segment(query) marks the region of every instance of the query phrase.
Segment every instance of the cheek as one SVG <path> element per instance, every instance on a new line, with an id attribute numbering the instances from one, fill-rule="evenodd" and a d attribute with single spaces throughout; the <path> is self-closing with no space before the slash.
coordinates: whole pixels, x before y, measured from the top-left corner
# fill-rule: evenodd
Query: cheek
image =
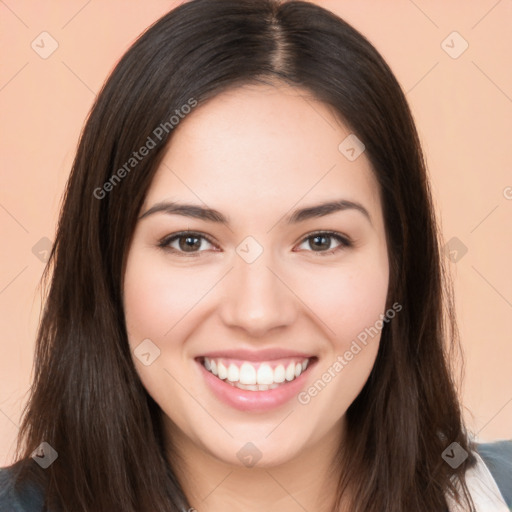
<path id="1" fill-rule="evenodd" d="M 325 349 L 315 380 L 298 398 L 312 415 L 321 415 L 328 424 L 336 421 L 348 408 L 360 392 L 368 378 L 375 361 L 379 346 L 383 324 L 381 318 L 385 311 L 389 277 L 386 253 L 376 251 L 352 264 L 348 264 L 334 272 L 316 274 L 314 282 L 316 286 L 310 287 L 307 304 L 323 322 L 316 322 L 323 325 L 325 334 L 330 343 Z"/>
<path id="2" fill-rule="evenodd" d="M 303 405 L 310 416 L 322 418 L 325 425 L 331 425 L 340 419 L 362 390 L 373 368 L 379 347 L 382 330 L 382 325 L 379 321 L 385 311 L 386 283 L 381 281 L 382 289 L 375 290 L 376 282 L 359 279 L 348 280 L 340 278 L 339 284 L 347 285 L 344 293 L 333 293 L 332 297 L 336 297 L 336 304 L 326 298 L 323 308 L 319 305 L 323 320 L 328 326 L 329 344 L 324 346 L 324 350 L 321 354 L 315 378 L 298 396 L 298 402 Z M 365 285 L 373 288 L 373 293 L 370 292 L 371 288 L 364 288 Z"/>
<path id="3" fill-rule="evenodd" d="M 298 295 L 302 297 L 316 319 L 316 323 L 323 326 L 326 337 L 331 340 L 332 347 L 338 352 L 345 349 L 350 342 L 366 329 L 372 327 L 385 311 L 386 300 L 388 288 L 388 278 L 387 259 L 374 258 L 363 260 L 354 265 L 348 264 L 337 269 L 324 269 L 320 272 L 315 272 L 314 277 L 306 280 L 302 279 L 296 284 L 301 287 Z"/>
<path id="4" fill-rule="evenodd" d="M 182 344 L 178 341 L 187 337 L 187 314 L 198 300 L 199 287 L 190 285 L 191 276 L 182 271 L 170 272 L 164 261 L 154 254 L 149 254 L 138 246 L 128 255 L 124 284 L 124 311 L 129 343 L 135 368 L 143 385 L 147 391 L 163 410 L 184 410 L 180 400 L 180 387 L 175 378 L 183 366 L 181 362 L 181 352 Z M 157 349 L 150 345 L 149 353 L 159 355 L 147 365 L 137 357 L 138 346 L 150 339 Z"/>
<path id="5" fill-rule="evenodd" d="M 175 327 L 193 308 L 208 290 L 209 280 L 202 278 L 199 272 L 182 269 L 171 272 L 166 267 L 163 260 L 146 254 L 142 251 L 135 251 L 128 259 L 125 277 L 124 294 L 124 303 L 126 322 L 129 335 L 134 339 L 142 337 L 163 341 Z"/>

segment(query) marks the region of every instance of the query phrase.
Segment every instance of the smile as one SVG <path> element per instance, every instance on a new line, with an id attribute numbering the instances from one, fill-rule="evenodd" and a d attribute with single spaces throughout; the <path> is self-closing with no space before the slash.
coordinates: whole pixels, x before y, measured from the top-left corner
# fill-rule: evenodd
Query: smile
<path id="1" fill-rule="evenodd" d="M 307 384 L 311 370 L 318 361 L 318 357 L 301 354 L 290 355 L 282 352 L 261 351 L 257 354 L 240 351 L 235 351 L 229 354 L 212 354 L 195 358 L 198 367 L 204 383 L 214 397 L 230 407 L 248 412 L 263 412 L 268 411 L 291 402 Z"/>
<path id="2" fill-rule="evenodd" d="M 240 389 L 254 391 L 265 391 L 274 389 L 287 382 L 291 382 L 300 376 L 306 370 L 311 358 L 290 358 L 265 362 L 252 362 L 248 361 L 232 360 L 224 358 L 213 358 L 203 357 L 202 363 L 206 370 L 221 380 L 231 385 Z"/>

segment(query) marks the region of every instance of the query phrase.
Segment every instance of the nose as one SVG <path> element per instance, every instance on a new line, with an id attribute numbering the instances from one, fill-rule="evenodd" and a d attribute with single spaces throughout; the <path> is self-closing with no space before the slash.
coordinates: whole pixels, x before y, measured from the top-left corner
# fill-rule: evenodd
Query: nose
<path id="1" fill-rule="evenodd" d="M 266 256 L 267 250 L 254 262 L 248 263 L 237 256 L 234 267 L 225 280 L 226 287 L 220 310 L 220 314 L 225 325 L 245 331 L 246 336 L 255 337 L 265 336 L 269 331 L 289 326 L 294 322 L 298 310 L 296 297 L 279 270 L 280 267 L 275 265 L 271 258 Z"/>

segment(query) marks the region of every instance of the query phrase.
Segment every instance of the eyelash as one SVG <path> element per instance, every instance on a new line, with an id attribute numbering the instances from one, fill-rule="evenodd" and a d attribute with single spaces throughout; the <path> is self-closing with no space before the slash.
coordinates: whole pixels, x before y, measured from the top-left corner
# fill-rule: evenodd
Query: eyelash
<path id="1" fill-rule="evenodd" d="M 159 241 L 158 246 L 165 251 L 179 255 L 181 257 L 198 257 L 202 251 L 191 252 L 189 253 L 170 247 L 170 244 L 176 240 L 186 237 L 190 237 L 207 240 L 211 245 L 216 245 L 210 237 L 202 233 L 191 231 L 183 231 L 168 236 Z M 319 236 L 323 236 L 334 239 L 340 243 L 339 247 L 325 251 L 309 251 L 321 257 L 332 255 L 343 249 L 352 247 L 352 242 L 346 237 L 334 231 L 318 231 L 310 234 L 301 240 L 300 245 L 308 240 Z"/>

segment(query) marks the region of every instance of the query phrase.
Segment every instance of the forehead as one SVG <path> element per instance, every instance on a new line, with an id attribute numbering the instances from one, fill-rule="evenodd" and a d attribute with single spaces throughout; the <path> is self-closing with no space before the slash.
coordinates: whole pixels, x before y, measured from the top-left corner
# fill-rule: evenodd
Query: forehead
<path id="1" fill-rule="evenodd" d="M 344 198 L 362 201 L 377 214 L 380 209 L 378 186 L 368 159 L 363 152 L 355 161 L 348 160 L 339 150 L 340 144 L 352 131 L 336 117 L 330 107 L 314 99 L 306 91 L 288 86 L 250 85 L 224 92 L 195 108 L 175 129 L 162 163 L 156 174 L 147 196 L 146 205 L 166 199 L 202 201 L 213 207 L 244 205 L 247 209 L 256 208 L 277 214 L 299 203 L 308 204 L 323 200 Z"/>

